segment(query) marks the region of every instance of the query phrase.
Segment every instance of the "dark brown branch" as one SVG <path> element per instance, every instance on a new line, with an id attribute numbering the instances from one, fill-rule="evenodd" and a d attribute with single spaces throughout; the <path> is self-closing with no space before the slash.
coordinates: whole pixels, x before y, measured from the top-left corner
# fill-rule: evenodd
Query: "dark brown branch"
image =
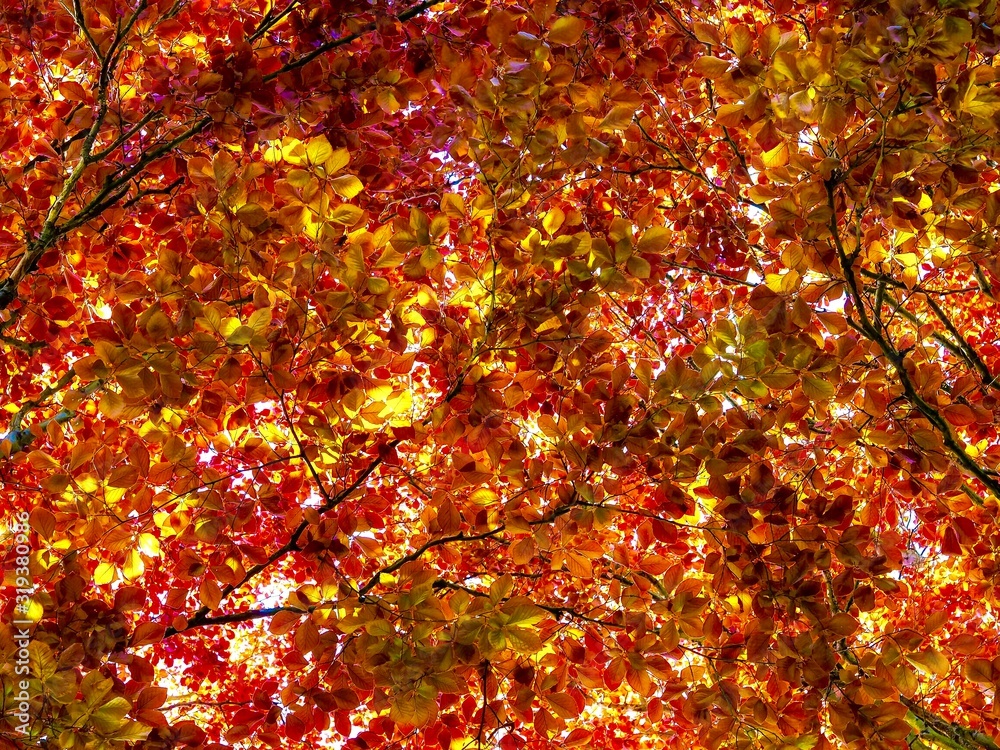
<path id="1" fill-rule="evenodd" d="M 377 571 L 368 582 L 358 590 L 359 598 L 363 601 L 366 594 L 379 583 L 381 576 L 393 573 L 408 563 L 415 561 L 432 548 L 454 542 L 462 542 L 475 541 L 490 538 L 502 532 L 506 527 L 502 524 L 495 528 L 479 534 L 469 534 L 461 533 L 430 540 L 412 552 L 398 559 L 393 563 Z"/>
<path id="2" fill-rule="evenodd" d="M 715 271 L 694 267 L 671 261 L 661 259 L 659 263 L 670 267 L 716 278 L 725 281 L 754 288 L 759 284 L 746 280 L 731 276 Z"/>
<path id="3" fill-rule="evenodd" d="M 980 356 L 958 329 L 937 302 L 925 293 L 925 299 L 927 304 L 945 327 L 961 350 L 960 356 L 980 375 L 984 385 L 999 391 L 1000 387 L 997 382 L 997 376 L 993 375 Z"/>
<path id="4" fill-rule="evenodd" d="M 6 309 L 17 297 L 17 288 L 21 281 L 36 270 L 38 262 L 60 237 L 86 223 L 114 205 L 128 193 L 130 183 L 155 160 L 169 153 L 211 125 L 213 121 L 210 115 L 199 119 L 186 131 L 144 153 L 134 165 L 106 178 L 103 186 L 84 208 L 62 225 L 58 224 L 64 207 L 86 169 L 98 161 L 121 143 L 121 138 L 117 139 L 106 149 L 94 155 L 91 151 L 107 115 L 107 91 L 112 73 L 124 48 L 124 42 L 147 5 L 146 0 L 142 0 L 123 26 L 116 33 L 107 51 L 101 52 L 84 21 L 83 11 L 78 0 L 75 7 L 75 17 L 101 65 L 97 95 L 99 110 L 90 128 L 85 131 L 84 142 L 80 158 L 49 210 L 39 235 L 29 242 L 20 262 L 0 284 L 0 310 Z M 305 65 L 326 52 L 353 42 L 377 28 L 373 22 L 353 34 L 333 40 L 294 60 L 264 78 L 268 81 Z M 397 21 L 405 22 L 440 4 L 440 0 L 427 0 L 397 15 Z M 284 15 L 280 14 L 272 19 L 272 25 Z M 65 143 L 81 137 L 78 133 Z M 152 114 L 143 119 L 152 120 Z"/>
<path id="5" fill-rule="evenodd" d="M 275 13 L 275 8 L 271 7 L 263 17 L 255 30 L 248 36 L 247 41 L 251 44 L 261 38 L 299 5 L 299 0 L 291 0 L 287 6 L 279 12 Z"/>
<path id="6" fill-rule="evenodd" d="M 480 721 L 477 736 L 477 746 L 481 748 L 485 729 L 486 712 L 488 704 L 488 680 L 491 668 L 491 665 L 488 659 L 484 659 L 481 663 L 481 682 L 482 702 Z"/>
<path id="7" fill-rule="evenodd" d="M 171 626 L 167 628 L 164 634 L 164 638 L 172 637 L 182 632 L 186 632 L 196 627 L 205 627 L 247 622 L 272 617 L 277 614 L 284 611 L 300 614 L 307 614 L 307 610 L 294 607 L 283 607 L 266 608 L 199 618 L 196 623 L 194 617 L 183 630 L 177 630 Z"/>
<path id="8" fill-rule="evenodd" d="M 893 312 L 899 314 L 907 320 L 919 328 L 922 324 L 917 315 L 905 308 L 902 302 L 887 294 L 887 302 L 891 307 Z M 935 331 L 929 335 L 942 346 L 957 357 L 966 359 L 959 344 L 938 331 Z"/>
<path id="9" fill-rule="evenodd" d="M 299 549 L 299 541 L 310 525 L 310 521 L 304 520 L 295 528 L 288 540 L 273 552 L 265 561 L 250 568 L 239 582 L 227 584 L 222 590 L 222 598 L 225 599 L 259 574 L 290 553 Z M 318 509 L 321 514 L 337 507 L 359 488 L 382 463 L 382 457 L 373 460 L 352 483 L 337 493 L 328 497 L 326 502 Z M 206 606 L 202 606 L 188 621 L 187 629 L 201 625 L 208 621 L 211 610 Z M 391 444 L 399 444 L 398 439 Z M 301 454 L 297 457 L 302 458 Z"/>
<path id="10" fill-rule="evenodd" d="M 100 192 L 82 209 L 74 217 L 58 228 L 58 233 L 53 239 L 81 226 L 113 205 L 120 196 L 115 194 L 123 187 L 128 189 L 128 184 L 154 161 L 167 154 L 207 128 L 212 122 L 212 118 L 207 116 L 196 122 L 187 130 L 170 140 L 144 153 L 140 159 L 131 167 L 107 178 Z"/>
<path id="11" fill-rule="evenodd" d="M 676 164 L 670 165 L 647 165 L 631 170 L 614 170 L 618 173 L 634 175 L 644 172 L 653 170 L 674 171 L 686 173 L 700 181 L 708 187 L 717 192 L 726 194 L 740 203 L 761 210 L 766 210 L 766 205 L 752 200 L 741 195 L 733 196 L 725 190 L 723 186 L 718 185 L 705 174 L 695 169 L 685 166 L 673 150 L 668 146 L 652 137 L 636 117 L 635 122 L 644 136 L 650 143 L 673 159 Z"/>
<path id="12" fill-rule="evenodd" d="M 141 131 L 143 127 L 162 115 L 158 110 L 152 110 L 134 123 L 107 146 L 99 152 L 93 153 L 91 158 L 93 162 L 100 161 L 108 157 L 118 148 L 125 144 L 128 140 Z"/>
<path id="13" fill-rule="evenodd" d="M 376 24 L 372 22 L 364 26 L 356 32 L 330 41 L 318 47 L 310 52 L 290 61 L 279 69 L 264 76 L 263 81 L 268 82 L 284 74 L 304 66 L 318 57 L 332 50 L 352 43 L 368 33 L 376 29 Z M 436 5 L 442 4 L 443 0 L 426 0 L 395 17 L 397 21 L 404 22 L 418 16 Z"/>
<path id="14" fill-rule="evenodd" d="M 92 50 L 95 56 L 102 65 L 104 64 L 104 59 L 99 46 L 89 29 L 86 23 L 83 9 L 80 0 L 74 0 L 74 12 L 76 22 Z"/>
<path id="15" fill-rule="evenodd" d="M 839 258 L 847 287 L 859 319 L 855 327 L 867 338 L 878 345 L 898 376 L 906 397 L 927 419 L 938 431 L 944 444 L 963 468 L 982 482 L 996 497 L 1000 499 L 1000 483 L 994 474 L 977 463 L 967 452 L 964 445 L 955 437 L 945 418 L 920 395 L 905 365 L 905 356 L 878 329 L 869 317 L 853 266 L 854 258 L 847 253 L 840 236 L 837 218 L 835 191 L 835 180 L 826 180 L 828 200 L 832 213 L 829 225 L 835 250 Z"/>
<path id="16" fill-rule="evenodd" d="M 914 289 L 925 298 L 927 304 L 951 336 L 951 338 L 938 332 L 931 333 L 932 337 L 956 356 L 964 360 L 969 367 L 978 373 L 985 386 L 999 390 L 998 378 L 992 374 L 983 360 L 954 324 L 942 307 L 934 300 L 933 295 L 972 292 L 976 289 L 940 290 L 930 290 L 922 288 Z M 890 276 L 861 269 L 861 274 L 878 282 L 880 291 L 886 286 L 906 290 L 907 286 Z M 902 303 L 888 296 L 888 298 L 894 309 L 915 325 L 920 326 L 921 322 L 915 314 L 905 309 Z M 877 300 L 875 307 L 877 317 L 879 306 Z"/>

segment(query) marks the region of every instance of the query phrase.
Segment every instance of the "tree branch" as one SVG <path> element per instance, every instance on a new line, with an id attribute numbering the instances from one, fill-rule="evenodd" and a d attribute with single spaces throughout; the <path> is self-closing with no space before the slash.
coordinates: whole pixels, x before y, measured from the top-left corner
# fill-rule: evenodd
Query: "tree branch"
<path id="1" fill-rule="evenodd" d="M 829 206 L 832 212 L 829 225 L 835 250 L 839 258 L 847 287 L 859 319 L 856 329 L 867 338 L 878 345 L 898 376 L 906 397 L 940 433 L 944 444 L 963 468 L 982 482 L 1000 500 L 1000 484 L 995 475 L 983 468 L 969 455 L 964 446 L 954 435 L 944 417 L 919 394 L 905 366 L 905 358 L 877 328 L 869 317 L 853 266 L 854 259 L 846 252 L 839 233 L 835 195 L 835 180 L 825 180 Z"/>
<path id="2" fill-rule="evenodd" d="M 919 730 L 919 735 L 927 738 L 936 744 L 945 746 L 953 750 L 1000 750 L 1000 746 L 992 738 L 981 732 L 967 728 L 936 715 L 921 706 L 920 703 L 900 694 L 900 701 L 919 721 L 922 726 Z"/>
<path id="3" fill-rule="evenodd" d="M 506 525 L 502 524 L 500 526 L 482 533 L 469 535 L 462 533 L 430 540 L 417 549 L 376 572 L 367 583 L 358 590 L 359 599 L 363 601 L 366 594 L 379 583 L 381 576 L 393 573 L 408 563 L 417 560 L 426 552 L 434 547 L 458 541 L 463 542 L 480 540 L 492 537 L 506 529 Z"/>
<path id="4" fill-rule="evenodd" d="M 272 617 L 277 614 L 284 611 L 300 614 L 308 614 L 308 610 L 287 606 L 281 606 L 226 614 L 214 616 L 208 616 L 197 619 L 192 619 L 183 630 L 176 630 L 172 626 L 167 628 L 163 637 L 168 638 L 183 632 L 187 632 L 197 627 L 204 627 L 247 622 Z"/>
<path id="5" fill-rule="evenodd" d="M 287 63 L 279 69 L 264 76 L 263 81 L 268 82 L 284 74 L 304 66 L 318 57 L 334 49 L 350 44 L 377 28 L 376 23 L 371 22 L 352 34 L 332 40 L 301 56 Z M 442 4 L 443 0 L 426 0 L 412 8 L 397 15 L 396 20 L 403 23 L 421 14 L 436 5 Z"/>

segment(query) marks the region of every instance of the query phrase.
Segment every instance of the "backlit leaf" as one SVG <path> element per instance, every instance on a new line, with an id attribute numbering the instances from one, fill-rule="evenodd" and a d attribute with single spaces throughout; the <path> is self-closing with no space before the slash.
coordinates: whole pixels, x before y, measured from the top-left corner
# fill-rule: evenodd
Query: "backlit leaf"
<path id="1" fill-rule="evenodd" d="M 554 44 L 570 46 L 577 43 L 586 27 L 585 21 L 581 18 L 569 16 L 562 16 L 555 20 L 555 22 L 549 27 L 548 36 L 549 41 Z"/>
<path id="2" fill-rule="evenodd" d="M 348 204 L 342 204 L 335 209 L 330 215 L 329 220 L 335 223 L 348 226 L 352 226 L 358 222 L 364 214 L 363 210 L 356 206 Z"/>

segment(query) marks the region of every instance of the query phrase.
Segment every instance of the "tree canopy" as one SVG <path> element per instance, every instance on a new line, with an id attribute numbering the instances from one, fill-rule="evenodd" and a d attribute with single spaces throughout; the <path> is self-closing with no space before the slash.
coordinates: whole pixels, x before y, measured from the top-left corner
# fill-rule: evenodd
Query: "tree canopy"
<path id="1" fill-rule="evenodd" d="M 0 533 L 8 598 L 0 631 L 0 747 L 139 750 L 243 748 L 836 748 L 997 750 L 1000 739 L 1000 544 L 999 325 L 1000 101 L 996 0 L 531 0 L 425 0 L 18 0 L 0 9 Z"/>

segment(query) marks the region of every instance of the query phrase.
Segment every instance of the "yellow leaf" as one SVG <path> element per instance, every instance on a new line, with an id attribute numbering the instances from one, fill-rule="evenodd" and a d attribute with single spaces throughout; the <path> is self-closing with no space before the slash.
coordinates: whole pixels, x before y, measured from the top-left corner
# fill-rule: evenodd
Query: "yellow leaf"
<path id="1" fill-rule="evenodd" d="M 28 463 L 32 468 L 45 471 L 57 470 L 61 468 L 59 462 L 54 458 L 45 452 L 38 450 L 34 450 L 29 453 L 28 458 Z"/>
<path id="2" fill-rule="evenodd" d="M 266 307 L 255 311 L 250 317 L 247 324 L 256 334 L 263 334 L 267 329 L 270 324 L 272 317 L 271 308 Z"/>
<path id="3" fill-rule="evenodd" d="M 996 681 L 996 671 L 991 662 L 985 659 L 978 658 L 967 661 L 963 668 L 963 673 L 966 678 L 978 684 L 991 685 Z"/>
<path id="4" fill-rule="evenodd" d="M 729 61 L 713 56 L 703 56 L 696 61 L 695 66 L 696 70 L 704 75 L 711 80 L 715 80 L 721 77 L 727 73 L 730 67 Z"/>
<path id="5" fill-rule="evenodd" d="M 348 250 L 345 257 L 345 264 L 347 271 L 347 275 L 348 281 L 353 285 L 367 276 L 363 252 L 361 246 L 357 244 L 352 244 Z"/>
<path id="6" fill-rule="evenodd" d="M 57 672 L 45 682 L 46 691 L 56 703 L 65 705 L 70 703 L 75 700 L 78 690 L 78 686 L 77 677 L 74 671 L 69 669 L 65 669 Z"/>
<path id="7" fill-rule="evenodd" d="M 744 116 L 745 108 L 745 104 L 724 104 L 718 108 L 716 115 L 716 121 L 721 125 L 728 127 L 735 127 L 739 126 Z"/>
<path id="8" fill-rule="evenodd" d="M 801 278 L 797 271 L 790 270 L 783 274 L 765 274 L 765 285 L 776 293 L 784 294 L 788 294 L 795 291 Z"/>
<path id="9" fill-rule="evenodd" d="M 511 575 L 505 574 L 492 583 L 490 587 L 489 594 L 490 601 L 495 605 L 508 596 L 513 588 L 513 579 Z"/>
<path id="10" fill-rule="evenodd" d="M 333 174 L 338 172 L 349 164 L 350 160 L 350 155 L 347 149 L 341 148 L 332 152 L 332 153 L 323 165 L 328 174 Z"/>
<path id="11" fill-rule="evenodd" d="M 702 22 L 694 22 L 692 29 L 694 34 L 699 41 L 712 46 L 719 46 L 721 42 L 717 25 L 713 25 Z"/>
<path id="12" fill-rule="evenodd" d="M 294 169 L 289 171 L 286 180 L 287 184 L 299 190 L 303 189 L 316 181 L 316 177 L 310 172 L 304 169 Z"/>
<path id="13" fill-rule="evenodd" d="M 497 203 L 500 208 L 508 210 L 513 210 L 526 204 L 531 197 L 530 191 L 517 189 L 512 189 L 501 192 L 497 197 Z"/>
<path id="14" fill-rule="evenodd" d="M 306 155 L 308 162 L 312 165 L 322 165 L 334 154 L 333 149 L 329 142 L 324 135 L 311 139 L 306 145 Z"/>
<path id="15" fill-rule="evenodd" d="M 835 386 L 827 380 L 816 376 L 806 375 L 802 381 L 802 390 L 805 395 L 814 400 L 825 400 L 830 398 L 835 394 L 836 390 Z"/>
<path id="16" fill-rule="evenodd" d="M 639 241 L 636 247 L 636 251 L 643 254 L 648 253 L 660 253 L 668 247 L 673 235 L 672 231 L 664 227 L 652 227 L 647 229 Z"/>
<path id="17" fill-rule="evenodd" d="M 818 735 L 801 735 L 803 736 L 788 740 L 792 745 L 800 750 L 811 750 L 818 742 Z"/>
<path id="18" fill-rule="evenodd" d="M 477 505 L 489 505 L 493 503 L 497 500 L 497 493 L 491 489 L 487 488 L 481 488 L 472 492 L 469 497 L 469 501 Z"/>
<path id="19" fill-rule="evenodd" d="M 826 101 L 820 121 L 821 134 L 827 137 L 833 137 L 838 135 L 843 132 L 847 124 L 848 116 L 844 105 L 837 101 Z"/>
<path id="20" fill-rule="evenodd" d="M 122 415 L 125 407 L 125 402 L 122 396 L 114 391 L 106 390 L 103 394 L 99 403 L 98 408 L 101 414 L 110 419 L 116 419 Z"/>
<path id="21" fill-rule="evenodd" d="M 377 619 L 369 621 L 365 624 L 364 629 L 368 634 L 376 637 L 387 638 L 395 635 L 395 630 L 391 624 L 386 619 Z"/>
<path id="22" fill-rule="evenodd" d="M 580 18 L 568 16 L 564 16 L 557 19 L 551 27 L 548 34 L 548 38 L 551 43 L 567 46 L 573 45 L 577 43 L 586 27 L 585 21 Z"/>
<path id="23" fill-rule="evenodd" d="M 253 339 L 255 332 L 253 328 L 243 325 L 239 325 L 226 339 L 226 343 L 231 346 L 242 346 L 248 344 Z"/>
<path id="24" fill-rule="evenodd" d="M 109 734 L 109 738 L 124 742 L 136 742 L 144 740 L 147 738 L 152 728 L 135 721 L 126 720 L 120 728 Z"/>
<path id="25" fill-rule="evenodd" d="M 212 165 L 217 187 L 221 188 L 226 187 L 235 174 L 237 166 L 233 157 L 227 151 L 221 151 L 215 158 Z"/>
<path id="26" fill-rule="evenodd" d="M 392 90 L 387 88 L 379 90 L 376 96 L 376 102 L 381 109 L 388 114 L 393 114 L 400 109 L 400 105 Z"/>
<path id="27" fill-rule="evenodd" d="M 107 733 L 119 731 L 125 723 L 124 718 L 131 708 L 131 703 L 124 697 L 116 696 L 92 713 L 90 717 L 90 723 L 101 732 Z"/>
<path id="28" fill-rule="evenodd" d="M 341 175 L 330 180 L 330 184 L 334 191 L 341 197 L 348 200 L 353 198 L 363 191 L 363 186 L 361 182 L 356 176 L 350 175 Z"/>
<path id="29" fill-rule="evenodd" d="M 408 726 L 423 726 L 431 722 L 437 714 L 437 703 L 432 699 L 411 691 L 402 695 L 396 696 L 390 710 L 389 717 L 395 723 Z"/>
<path id="30" fill-rule="evenodd" d="M 542 643 L 538 634 L 533 630 L 526 628 L 516 627 L 512 627 L 504 630 L 505 639 L 515 651 L 522 653 L 529 654 L 538 652 L 542 647 Z"/>
<path id="31" fill-rule="evenodd" d="M 624 105 L 620 105 L 612 108 L 599 125 L 599 129 L 604 132 L 610 132 L 626 129 L 632 122 L 635 111 L 635 107 Z"/>
<path id="32" fill-rule="evenodd" d="M 551 236 L 561 227 L 565 220 L 565 213 L 558 207 L 554 207 L 545 214 L 542 223 L 543 227 Z"/>
<path id="33" fill-rule="evenodd" d="M 371 293 L 379 295 L 380 294 L 384 294 L 389 291 L 390 285 L 387 280 L 379 277 L 370 277 L 366 279 L 366 286 Z"/>
<path id="34" fill-rule="evenodd" d="M 750 30 L 746 24 L 741 23 L 734 26 L 730 34 L 731 45 L 734 52 L 738 58 L 742 59 L 752 50 L 753 36 Z"/>
<path id="35" fill-rule="evenodd" d="M 134 548 L 127 553 L 122 569 L 122 572 L 125 579 L 131 581 L 140 577 L 145 570 L 145 566 L 139 553 Z"/>
<path id="36" fill-rule="evenodd" d="M 535 330 L 536 334 L 542 334 L 557 330 L 561 327 L 562 323 L 561 319 L 557 316 L 553 315 L 537 326 Z"/>
<path id="37" fill-rule="evenodd" d="M 29 654 L 29 664 L 31 672 L 37 677 L 44 682 L 50 679 L 55 675 L 57 668 L 57 664 L 50 647 L 42 641 L 33 640 L 28 644 Z"/>
<path id="38" fill-rule="evenodd" d="M 762 154 L 761 158 L 764 167 L 769 169 L 783 166 L 787 164 L 789 159 L 789 149 L 787 144 L 783 141 L 772 149 Z"/>
<path id="39" fill-rule="evenodd" d="M 430 236 L 437 239 L 443 237 L 448 231 L 450 227 L 450 222 L 447 216 L 441 215 L 437 215 L 431 221 L 429 229 Z"/>
<path id="40" fill-rule="evenodd" d="M 156 311 L 150 316 L 145 325 L 147 333 L 155 340 L 165 338 L 170 332 L 171 326 L 170 319 L 161 311 Z"/>
<path id="41" fill-rule="evenodd" d="M 900 692 L 905 696 L 912 697 L 920 687 L 915 673 L 911 668 L 904 664 L 898 664 L 893 671 L 893 680 Z"/>
<path id="42" fill-rule="evenodd" d="M 117 574 L 117 570 L 114 564 L 106 562 L 101 562 L 94 571 L 93 577 L 94 583 L 98 585 L 105 585 L 110 583 L 115 580 Z"/>
<path id="43" fill-rule="evenodd" d="M 648 261 L 637 255 L 633 255 L 626 263 L 626 267 L 631 276 L 640 279 L 648 279 L 651 273 L 651 267 Z"/>
<path id="44" fill-rule="evenodd" d="M 964 103 L 964 108 L 975 117 L 984 118 L 991 118 L 1000 108 L 1000 92 L 985 86 L 973 86 L 968 94 Z"/>
<path id="45" fill-rule="evenodd" d="M 254 203 L 249 203 L 242 206 L 237 210 L 236 215 L 237 219 L 242 223 L 253 228 L 260 226 L 266 222 L 268 218 L 267 212 L 259 205 Z"/>
<path id="46" fill-rule="evenodd" d="M 329 218 L 330 221 L 336 223 L 346 226 L 353 226 L 362 218 L 364 211 L 356 206 L 348 204 L 342 204 L 335 209 Z"/>
<path id="47" fill-rule="evenodd" d="M 938 651 L 932 648 L 929 648 L 919 653 L 907 654 L 906 659 L 912 664 L 922 671 L 936 677 L 943 677 L 950 671 L 950 664 L 946 657 Z"/>
<path id="48" fill-rule="evenodd" d="M 871 446 L 865 446 L 865 453 L 870 464 L 875 468 L 885 468 L 888 464 L 888 454 L 882 449 Z"/>
<path id="49" fill-rule="evenodd" d="M 463 218 L 466 213 L 463 197 L 457 194 L 448 193 L 443 196 L 440 203 L 441 211 L 447 216 L 451 218 Z"/>
<path id="50" fill-rule="evenodd" d="M 522 627 L 536 624 L 549 616 L 547 611 L 536 606 L 524 597 L 519 597 L 508 602 L 503 606 L 502 610 L 508 617 L 507 627 L 518 626 Z"/>
<path id="51" fill-rule="evenodd" d="M 282 161 L 282 151 L 280 145 L 275 145 L 271 144 L 265 151 L 264 156 L 265 161 L 272 164 L 276 164 Z"/>

